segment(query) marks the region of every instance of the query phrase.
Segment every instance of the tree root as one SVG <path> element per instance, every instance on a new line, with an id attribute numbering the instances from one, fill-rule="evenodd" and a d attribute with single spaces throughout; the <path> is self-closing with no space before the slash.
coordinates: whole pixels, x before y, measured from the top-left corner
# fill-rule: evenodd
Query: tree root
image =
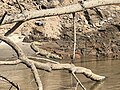
<path id="1" fill-rule="evenodd" d="M 42 63 L 37 61 L 31 60 L 33 59 L 28 59 L 28 57 L 24 54 L 22 50 L 19 46 L 9 39 L 7 37 L 0 35 L 0 40 L 4 41 L 6 43 L 12 47 L 14 49 L 18 56 L 18 59 L 15 61 L 0 61 L 0 65 L 15 65 L 21 63 L 25 64 L 26 65 L 30 68 L 31 68 L 32 71 L 34 75 L 34 77 L 36 81 L 36 83 L 39 89 L 37 90 L 43 90 L 42 83 L 40 80 L 39 75 L 37 69 L 45 70 L 51 72 L 49 71 L 56 70 L 67 70 L 73 72 L 77 74 L 84 74 L 86 77 L 91 79 L 95 81 L 101 81 L 105 79 L 105 76 L 102 76 L 95 74 L 90 70 L 86 68 L 82 67 L 78 67 L 72 64 L 69 64 L 65 63 L 67 64 L 53 63 Z"/>

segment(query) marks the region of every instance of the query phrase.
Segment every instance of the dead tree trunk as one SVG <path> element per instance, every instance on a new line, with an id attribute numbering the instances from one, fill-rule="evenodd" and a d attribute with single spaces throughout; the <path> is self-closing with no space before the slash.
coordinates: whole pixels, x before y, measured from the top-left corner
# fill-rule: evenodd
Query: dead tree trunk
<path id="1" fill-rule="evenodd" d="M 81 7 L 80 3 L 76 4 L 75 4 L 63 7 L 50 9 L 44 10 L 37 11 L 39 10 L 33 11 L 25 11 L 19 14 L 5 15 L 3 20 L 2 20 L 1 24 L 14 23 L 12 22 L 24 21 L 32 19 L 46 17 L 51 16 L 64 14 L 71 13 L 75 12 L 82 11 L 84 10 L 82 6 Z M 109 5 L 113 5 L 120 4 L 120 0 L 88 0 L 90 1 L 85 1 L 83 5 L 86 9 L 95 7 Z"/>

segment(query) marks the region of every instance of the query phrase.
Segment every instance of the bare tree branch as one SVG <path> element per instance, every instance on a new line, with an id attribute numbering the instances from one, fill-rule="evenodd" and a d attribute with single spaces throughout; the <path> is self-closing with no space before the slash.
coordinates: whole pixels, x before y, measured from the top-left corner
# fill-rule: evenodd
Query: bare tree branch
<path id="1" fill-rule="evenodd" d="M 21 48 L 18 46 L 12 41 L 6 37 L 2 35 L 0 35 L 0 40 L 4 41 L 6 43 L 12 47 L 13 49 L 13 51 L 14 49 L 17 54 L 19 59 L 25 58 L 26 57 Z"/>
<path id="2" fill-rule="evenodd" d="M 16 0 L 17 3 L 19 7 L 21 14 L 23 12 L 22 8 L 18 0 Z"/>
<path id="3" fill-rule="evenodd" d="M 6 10 L 4 14 L 1 18 L 0 21 L 0 25 L 1 25 L 4 19 L 7 14 L 7 11 Z"/>
<path id="4" fill-rule="evenodd" d="M 52 71 L 53 70 L 68 70 L 72 72 L 74 71 L 74 73 L 79 74 L 84 74 L 86 77 L 91 79 L 92 80 L 97 81 L 101 81 L 105 79 L 107 77 L 103 76 L 102 76 L 95 74 L 89 69 L 83 67 L 79 67 L 75 66 L 72 64 L 51 64 Z"/>
<path id="5" fill-rule="evenodd" d="M 1 35 L 0 36 L 0 40 L 1 40 L 5 42 L 9 45 L 15 50 L 18 55 L 18 57 L 21 61 L 23 63 L 29 66 L 31 66 L 31 63 L 35 63 L 33 64 L 37 67 L 35 68 L 42 69 L 47 71 L 56 70 L 66 70 L 73 71 L 74 69 L 74 72 L 79 74 L 83 74 L 87 77 L 91 79 L 96 81 L 100 81 L 106 78 L 104 77 L 106 76 L 102 76 L 95 74 L 89 69 L 82 67 L 77 67 L 72 64 L 59 64 L 47 63 L 43 63 L 31 60 L 27 58 L 27 57 L 23 52 L 19 46 L 18 46 L 12 41 L 6 37 Z"/>
<path id="6" fill-rule="evenodd" d="M 72 74 L 78 83 L 82 88 L 83 90 L 87 90 L 86 89 L 81 82 L 77 77 L 73 71 Z"/>
<path id="7" fill-rule="evenodd" d="M 38 57 L 28 56 L 28 58 L 33 59 L 42 60 L 53 63 L 58 64 L 60 63 L 46 58 L 42 58 Z"/>
<path id="8" fill-rule="evenodd" d="M 73 60 L 75 60 L 76 56 L 75 58 L 76 48 L 76 19 L 75 15 L 77 14 L 73 13 L 73 24 L 74 36 L 74 42 L 73 55 Z"/>
<path id="9" fill-rule="evenodd" d="M 22 60 L 17 59 L 19 60 L 11 61 L 0 61 L 0 65 L 16 65 L 22 62 L 20 61 Z"/>
<path id="10" fill-rule="evenodd" d="M 35 65 L 33 64 L 35 63 L 31 63 L 31 68 L 35 78 L 36 84 L 37 82 L 38 90 L 43 90 L 43 86 L 39 76 L 39 74 Z"/>
<path id="11" fill-rule="evenodd" d="M 1 78 L 9 83 L 13 86 L 18 90 L 20 90 L 20 88 L 18 84 L 16 84 L 12 81 L 1 75 L 0 74 L 0 78 Z"/>
<path id="12" fill-rule="evenodd" d="M 96 81 L 100 81 L 105 79 L 105 76 L 102 76 L 95 74 L 89 69 L 82 67 L 77 67 L 72 64 L 63 64 L 57 63 L 59 64 L 47 63 L 42 63 L 37 61 L 33 61 L 33 60 L 27 58 L 27 57 L 19 46 L 9 39 L 7 37 L 0 35 L 0 40 L 4 41 L 6 43 L 12 47 L 14 49 L 18 56 L 18 60 L 14 61 L 5 61 L 7 62 L 3 61 L 0 61 L 1 65 L 2 64 L 8 65 L 6 64 L 11 65 L 12 65 L 13 62 L 13 66 L 15 64 L 23 63 L 25 64 L 33 70 L 33 73 L 35 77 L 35 79 L 37 83 L 39 90 L 42 90 L 42 85 L 40 80 L 39 75 L 37 71 L 37 69 L 40 69 L 48 71 L 55 70 L 66 70 L 79 74 L 83 74 L 87 77 L 91 79 Z"/>
<path id="13" fill-rule="evenodd" d="M 18 14 L 6 15 L 2 23 L 3 24 L 11 23 L 20 21 L 24 21 L 32 19 L 46 17 L 51 16 L 64 14 L 76 12 L 81 11 L 83 11 L 83 7 L 78 3 L 79 4 L 75 4 L 63 7 L 56 8 L 44 10 L 37 11 L 39 10 L 33 11 L 25 11 L 22 13 Z M 84 4 L 83 4 L 86 9 L 100 6 L 111 5 L 115 5 L 120 4 L 120 0 L 88 0 L 90 1 L 85 1 Z"/>
<path id="14" fill-rule="evenodd" d="M 3 35 L 6 36 L 7 36 L 14 32 L 23 22 L 24 21 L 20 21 L 18 22 L 9 30 Z"/>

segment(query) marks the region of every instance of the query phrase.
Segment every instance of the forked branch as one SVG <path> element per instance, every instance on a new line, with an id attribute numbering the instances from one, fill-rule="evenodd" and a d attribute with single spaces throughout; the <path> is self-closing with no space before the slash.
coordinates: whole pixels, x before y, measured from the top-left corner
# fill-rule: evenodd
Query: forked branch
<path id="1" fill-rule="evenodd" d="M 0 65 L 6 64 L 4 65 L 12 65 L 16 64 L 23 63 L 28 66 L 32 70 L 36 81 L 38 86 L 39 90 L 43 90 L 41 81 L 40 80 L 39 75 L 37 69 L 45 70 L 51 72 L 49 71 L 56 70 L 66 70 L 79 74 L 84 74 L 86 77 L 91 79 L 95 81 L 100 81 L 105 79 L 105 76 L 102 76 L 95 74 L 89 69 L 82 67 L 78 67 L 72 64 L 69 64 L 65 63 L 67 64 L 53 63 L 43 63 L 29 59 L 28 58 L 24 53 L 20 47 L 12 41 L 6 37 L 1 35 L 0 36 L 0 40 L 4 41 L 6 43 L 12 47 L 14 49 L 18 56 L 18 60 L 14 61 L 5 61 L 7 62 L 3 61 L 0 61 Z"/>
<path id="2" fill-rule="evenodd" d="M 68 6 L 56 8 L 43 10 L 28 11 L 25 11 L 19 14 L 6 15 L 4 19 L 1 24 L 14 23 L 12 22 L 24 21 L 32 19 L 46 17 L 51 16 L 64 14 L 76 12 L 81 11 L 83 11 L 83 7 L 78 3 L 76 4 L 70 5 Z M 86 9 L 95 7 L 109 5 L 113 5 L 120 4 L 120 0 L 87 0 L 89 1 L 85 1 L 84 4 L 83 4 Z"/>

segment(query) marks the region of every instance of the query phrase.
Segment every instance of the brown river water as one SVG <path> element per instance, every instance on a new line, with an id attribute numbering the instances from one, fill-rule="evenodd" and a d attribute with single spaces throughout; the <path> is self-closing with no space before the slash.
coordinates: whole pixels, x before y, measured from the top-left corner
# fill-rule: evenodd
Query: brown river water
<path id="1" fill-rule="evenodd" d="M 78 61 L 75 62 L 76 67 L 77 66 L 82 66 L 90 69 L 95 73 L 100 75 L 104 75 L 108 78 L 105 81 L 101 82 L 96 82 L 91 80 L 87 78 L 83 75 L 79 75 L 77 74 L 78 77 L 82 83 L 86 88 L 88 90 L 120 90 L 120 61 L 118 60 L 107 60 L 109 59 L 104 60 L 102 59 L 98 61 L 94 59 L 87 58 L 83 58 L 85 59 L 82 59 L 82 62 L 78 60 Z M 31 70 L 24 65 L 23 64 L 19 64 L 17 65 L 9 65 L 11 66 L 5 65 L 1 65 L 0 68 L 0 75 L 2 75 L 13 81 L 19 85 L 21 89 L 22 90 L 37 90 L 37 88 Z M 62 71 L 56 71 L 48 72 L 39 70 L 39 74 L 44 88 L 44 90 L 75 90 L 76 82 L 75 80 L 69 72 L 64 70 Z M 0 48 L 0 60 L 3 60 L 3 58 L 4 57 L 8 58 L 6 57 L 12 56 L 11 58 L 15 56 L 15 53 L 9 49 L 7 48 L 2 48 L 4 47 Z M 0 90 L 10 90 L 8 89 L 12 86 L 0 78 Z M 78 89 L 76 90 L 82 90 L 82 88 L 78 86 Z M 25 53 L 28 49 L 23 49 Z M 13 90 L 17 90 L 14 88 L 10 89 Z M 26 46 L 25 45 L 24 43 L 22 47 Z M 9 59 L 4 59 L 4 60 L 8 60 Z M 62 62 L 66 62 L 64 61 L 59 61 Z M 29 53 L 29 55 L 31 51 L 32 52 L 31 50 Z M 30 51 L 30 48 L 29 49 Z"/>
<path id="2" fill-rule="evenodd" d="M 96 82 L 91 80 L 87 78 L 83 75 L 77 75 L 79 79 L 80 79 L 82 83 L 86 88 L 88 90 L 120 90 L 120 61 L 118 60 L 112 60 L 94 61 L 94 60 L 90 62 L 82 62 L 82 63 L 78 61 L 74 63 L 78 66 L 82 66 L 90 69 L 95 73 L 100 75 L 104 75 L 108 78 L 105 81 L 101 82 Z M 48 72 L 39 70 L 39 74 L 43 84 L 44 90 L 75 90 L 74 87 L 76 86 L 76 82 L 75 80 L 70 73 L 67 72 L 69 71 L 56 71 Z M 11 66 L 1 65 L 0 68 L 0 74 L 4 76 L 17 83 L 21 88 L 21 90 L 37 90 L 36 85 L 34 80 L 33 75 L 31 72 L 31 70 L 26 67 L 26 66 L 22 64 L 18 64 L 18 65 Z M 0 90 L 9 90 L 10 86 L 10 84 L 9 84 L 4 81 L 0 79 Z M 83 90 L 79 86 L 77 90 Z M 11 90 L 15 90 L 13 87 Z"/>

